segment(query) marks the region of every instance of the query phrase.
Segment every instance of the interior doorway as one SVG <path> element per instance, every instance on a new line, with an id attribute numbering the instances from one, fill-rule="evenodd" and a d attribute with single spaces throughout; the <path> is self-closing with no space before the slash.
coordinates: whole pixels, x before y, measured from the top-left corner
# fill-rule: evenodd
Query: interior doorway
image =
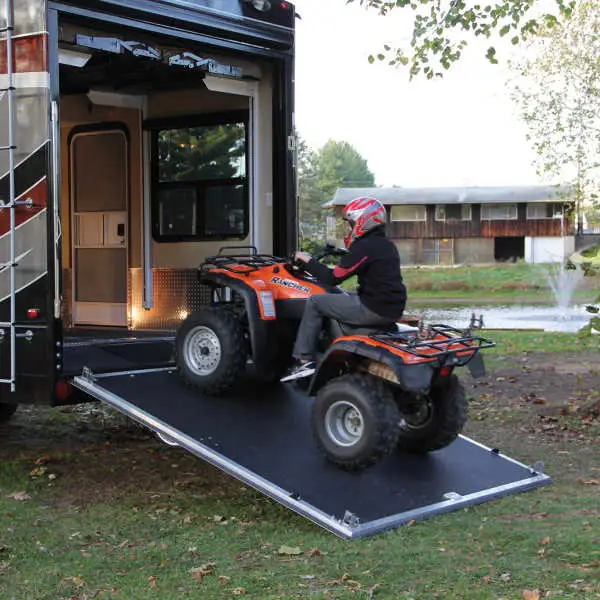
<path id="1" fill-rule="evenodd" d="M 127 210 L 128 206 L 128 140 L 125 128 L 114 127 L 98 130 L 81 130 L 71 135 L 69 139 L 73 276 L 73 325 L 127 326 L 128 244 Z"/>

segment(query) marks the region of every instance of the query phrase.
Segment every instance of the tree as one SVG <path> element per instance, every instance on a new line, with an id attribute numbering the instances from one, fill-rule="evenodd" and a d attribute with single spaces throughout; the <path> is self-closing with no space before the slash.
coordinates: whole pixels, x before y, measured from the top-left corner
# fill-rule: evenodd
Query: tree
<path id="1" fill-rule="evenodd" d="M 513 64 L 517 77 L 514 83 L 514 97 L 520 107 L 522 116 L 529 129 L 528 139 L 532 142 L 538 157 L 538 173 L 556 176 L 562 181 L 571 181 L 577 207 L 578 229 L 581 229 L 584 209 L 592 206 L 600 179 L 600 48 L 600 6 L 596 0 L 581 0 L 570 19 L 561 19 L 550 27 L 541 28 L 527 44 L 529 58 Z"/>
<path id="2" fill-rule="evenodd" d="M 243 176 L 245 169 L 243 162 L 245 157 L 245 125 L 240 123 L 174 129 L 162 130 L 158 133 L 159 176 L 161 181 L 179 181 L 209 179 L 227 179 Z"/>
<path id="3" fill-rule="evenodd" d="M 298 136 L 297 157 L 298 197 L 299 222 L 301 231 L 301 238 L 325 239 L 325 220 L 322 216 L 324 199 L 322 192 L 318 185 L 318 176 L 317 153 L 310 148 L 304 139 Z"/>
<path id="4" fill-rule="evenodd" d="M 319 150 L 317 160 L 319 185 L 326 201 L 332 200 L 337 187 L 372 187 L 376 184 L 373 173 L 369 170 L 367 162 L 352 145 L 344 141 L 339 142 L 330 140 Z"/>
<path id="5" fill-rule="evenodd" d="M 374 174 L 369 170 L 367 162 L 349 142 L 329 140 L 322 148 L 315 152 L 310 149 L 304 140 L 299 139 L 297 164 L 298 174 L 299 218 L 302 237 L 324 242 L 326 235 L 326 218 L 331 215 L 322 205 L 332 199 L 338 187 L 373 187 L 375 183 Z"/>
<path id="6" fill-rule="evenodd" d="M 460 58 L 467 44 L 467 37 L 508 37 L 515 45 L 539 28 L 551 25 L 557 21 L 558 16 L 569 17 L 576 6 L 576 0 L 350 0 L 346 3 L 358 3 L 367 9 L 377 10 L 381 15 L 387 15 L 395 9 L 412 9 L 414 13 L 413 32 L 408 54 L 404 49 L 387 46 L 376 56 L 370 56 L 370 62 L 387 60 L 390 65 L 410 65 L 410 78 L 422 72 L 428 78 L 442 75 L 440 68 L 446 70 Z M 543 8 L 549 3 L 556 6 L 556 13 L 543 13 L 536 17 L 531 17 L 534 7 Z M 487 58 L 493 63 L 497 62 L 495 46 L 490 45 L 487 50 Z"/>

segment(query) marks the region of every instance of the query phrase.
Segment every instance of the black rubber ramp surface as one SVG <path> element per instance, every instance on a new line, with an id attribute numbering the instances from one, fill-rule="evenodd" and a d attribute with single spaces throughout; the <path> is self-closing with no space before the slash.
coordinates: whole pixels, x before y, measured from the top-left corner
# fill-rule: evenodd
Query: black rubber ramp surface
<path id="1" fill-rule="evenodd" d="M 283 489 L 293 498 L 299 498 L 340 522 L 348 511 L 358 518 L 364 536 L 414 518 L 420 518 L 550 483 L 548 477 L 462 437 L 447 448 L 424 456 L 395 454 L 362 473 L 347 473 L 332 465 L 317 453 L 310 428 L 309 417 L 312 400 L 297 392 L 289 385 L 264 385 L 248 379 L 234 394 L 224 398 L 206 397 L 182 384 L 175 373 L 162 372 L 131 376 L 117 376 L 99 380 L 96 385 L 165 423 Z M 468 497 L 463 503 L 447 502 L 462 497 Z"/>

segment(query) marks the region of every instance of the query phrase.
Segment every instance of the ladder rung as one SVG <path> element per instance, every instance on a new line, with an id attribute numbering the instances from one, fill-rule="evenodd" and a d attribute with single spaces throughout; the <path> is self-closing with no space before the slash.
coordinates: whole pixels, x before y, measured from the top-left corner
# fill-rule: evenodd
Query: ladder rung
<path id="1" fill-rule="evenodd" d="M 11 92 L 16 91 L 16 87 L 12 86 L 5 88 L 0 88 L 0 92 Z"/>
<path id="2" fill-rule="evenodd" d="M 5 203 L 2 201 L 0 201 L 0 209 L 12 208 L 25 205 L 29 207 L 33 207 L 34 205 L 33 201 L 30 197 L 29 199 L 22 201 L 15 201 L 12 203 Z"/>
<path id="3" fill-rule="evenodd" d="M 7 327 L 11 327 L 12 324 L 9 322 L 0 322 L 0 328 Z"/>
<path id="4" fill-rule="evenodd" d="M 14 145 L 12 146 L 0 146 L 0 151 L 5 150 L 16 150 L 17 148 L 18 147 Z"/>
<path id="5" fill-rule="evenodd" d="M 10 31 L 14 31 L 14 26 L 10 26 L 6 27 L 0 28 L 0 33 L 8 32 Z"/>
<path id="6" fill-rule="evenodd" d="M 0 379 L 0 384 L 2 383 L 11 384 L 11 385 L 15 383 L 15 380 L 7 379 Z"/>

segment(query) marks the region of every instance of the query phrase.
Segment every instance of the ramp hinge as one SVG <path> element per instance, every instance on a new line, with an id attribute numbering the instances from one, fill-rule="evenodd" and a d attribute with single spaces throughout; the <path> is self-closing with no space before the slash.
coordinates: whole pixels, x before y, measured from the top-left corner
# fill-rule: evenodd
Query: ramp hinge
<path id="1" fill-rule="evenodd" d="M 450 501 L 457 501 L 461 499 L 462 495 L 456 492 L 448 492 L 443 495 L 443 499 Z"/>
<path id="2" fill-rule="evenodd" d="M 532 475 L 544 474 L 545 472 L 545 465 L 542 461 L 538 461 L 531 466 L 530 469 Z"/>
<path id="3" fill-rule="evenodd" d="M 355 514 L 348 510 L 346 510 L 343 519 L 343 523 L 353 528 L 359 526 L 360 522 L 360 521 L 359 517 L 355 515 Z"/>
<path id="4" fill-rule="evenodd" d="M 83 367 L 81 377 L 87 381 L 91 383 L 95 382 L 95 377 L 93 371 L 88 367 Z"/>

